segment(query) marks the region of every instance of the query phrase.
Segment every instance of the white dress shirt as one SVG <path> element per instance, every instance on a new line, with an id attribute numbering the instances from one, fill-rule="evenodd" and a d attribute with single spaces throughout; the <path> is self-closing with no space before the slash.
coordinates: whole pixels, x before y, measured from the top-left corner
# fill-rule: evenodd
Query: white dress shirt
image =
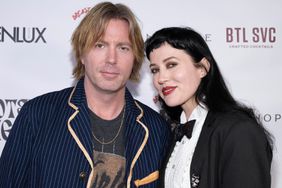
<path id="1" fill-rule="evenodd" d="M 190 167 L 194 151 L 197 143 L 205 120 L 208 112 L 207 108 L 203 108 L 204 105 L 198 105 L 192 112 L 191 116 L 189 117 L 188 121 L 195 119 L 196 121 L 193 129 L 192 136 L 189 140 L 185 135 L 180 141 L 177 141 L 173 151 L 171 155 L 165 171 L 165 188 L 190 188 Z M 181 115 L 181 123 L 188 122 L 184 112 Z"/>

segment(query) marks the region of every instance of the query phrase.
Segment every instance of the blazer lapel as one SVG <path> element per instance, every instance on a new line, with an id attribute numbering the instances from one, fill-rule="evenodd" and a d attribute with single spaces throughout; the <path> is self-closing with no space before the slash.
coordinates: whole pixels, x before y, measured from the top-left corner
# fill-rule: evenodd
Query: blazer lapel
<path id="1" fill-rule="evenodd" d="M 197 143 L 193 156 L 190 169 L 190 177 L 191 187 L 198 187 L 201 181 L 201 172 L 204 166 L 204 162 L 206 161 L 208 149 L 209 141 L 210 136 L 213 131 L 214 127 L 211 126 L 212 122 L 214 121 L 216 116 L 215 115 L 213 112 L 208 112 L 208 114 L 204 124 Z"/>
<path id="2" fill-rule="evenodd" d="M 92 154 L 92 143 L 91 128 L 86 98 L 84 90 L 84 85 L 83 79 L 81 79 L 74 88 L 72 93 L 70 96 L 69 101 L 69 105 L 74 111 L 74 113 L 69 117 L 68 122 L 68 129 L 75 141 L 78 145 L 87 159 L 90 164 L 90 165 L 93 169 Z"/>
<path id="3" fill-rule="evenodd" d="M 136 122 L 137 118 L 141 113 L 141 112 L 136 106 L 134 102 L 134 100 L 127 90 L 126 91 L 126 100 L 125 119 L 125 133 L 126 155 L 127 161 L 128 161 L 130 165 L 132 160 L 134 156 L 137 152 L 139 148 L 142 143 L 144 136 L 143 131 L 145 134 L 144 130 L 141 125 L 138 125 L 137 120 Z"/>
<path id="4" fill-rule="evenodd" d="M 125 145 L 126 167 L 127 187 L 130 186 L 130 183 L 135 174 L 133 172 L 135 168 L 139 170 L 142 170 L 142 168 L 138 167 L 138 162 L 137 164 L 138 159 L 141 154 L 143 149 L 147 142 L 149 135 L 147 127 L 143 124 L 141 120 L 143 116 L 143 110 L 137 103 L 133 98 L 127 89 L 126 88 L 125 100 L 126 98 L 125 125 Z"/>

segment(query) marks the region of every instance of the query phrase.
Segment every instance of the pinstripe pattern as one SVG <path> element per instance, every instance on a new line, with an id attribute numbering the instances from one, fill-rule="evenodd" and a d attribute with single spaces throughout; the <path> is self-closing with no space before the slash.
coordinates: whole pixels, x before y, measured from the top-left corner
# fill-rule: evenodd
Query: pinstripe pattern
<path id="1" fill-rule="evenodd" d="M 69 88 L 59 91 L 46 94 L 35 98 L 27 102 L 22 108 L 16 119 L 5 146 L 0 159 L 0 188 L 22 188 L 26 187 L 37 188 L 75 188 L 86 187 L 88 179 L 92 169 L 89 162 L 86 157 L 85 152 L 87 152 L 92 158 L 92 142 L 91 129 L 89 117 L 82 79 L 79 81 L 69 102 L 77 107 L 78 113 L 74 116 L 75 110 L 68 103 L 73 88 Z M 147 127 L 149 134 L 148 140 L 133 168 L 131 187 L 135 187 L 134 180 L 141 179 L 160 169 L 160 163 L 163 157 L 169 138 L 169 131 L 168 127 L 162 118 L 153 110 L 138 101 L 141 109 L 137 107 L 130 93 L 126 91 L 125 135 L 126 137 L 126 176 L 129 176 L 131 162 L 140 148 L 145 136 L 145 131 L 141 124 L 135 120 L 143 111 L 143 115 L 140 120 Z M 143 186 L 148 188 L 157 187 L 158 180 Z M 75 135 L 86 151 L 82 151 L 77 142 L 74 140 Z M 83 180 L 79 175 L 82 171 L 86 173 L 86 177 Z M 74 134 L 73 136 L 68 128 L 68 120 Z M 73 114 L 73 120 L 69 120 Z"/>

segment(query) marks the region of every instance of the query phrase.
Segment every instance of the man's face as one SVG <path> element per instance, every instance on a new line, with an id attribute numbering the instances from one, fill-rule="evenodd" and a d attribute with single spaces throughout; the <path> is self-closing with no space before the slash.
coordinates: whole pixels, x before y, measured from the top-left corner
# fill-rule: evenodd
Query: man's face
<path id="1" fill-rule="evenodd" d="M 126 82 L 129 78 L 132 71 L 134 60 L 134 56 L 133 52 L 132 45 L 129 38 L 129 26 L 127 22 L 123 20 L 117 19 L 113 19 L 109 21 L 109 22 L 104 33 L 103 37 L 93 45 L 89 52 L 84 55 L 81 59 L 85 67 L 85 87 L 95 92 L 104 93 L 115 93 L 124 90 Z"/>

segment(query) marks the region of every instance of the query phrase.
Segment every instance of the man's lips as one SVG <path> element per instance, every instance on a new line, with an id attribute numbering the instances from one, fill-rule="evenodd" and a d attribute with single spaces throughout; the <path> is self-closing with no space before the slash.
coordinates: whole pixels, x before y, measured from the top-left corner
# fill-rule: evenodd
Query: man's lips
<path id="1" fill-rule="evenodd" d="M 106 71 L 101 71 L 102 74 L 107 78 L 114 78 L 120 74 L 118 72 Z"/>
<path id="2" fill-rule="evenodd" d="M 176 86 L 169 86 L 162 88 L 162 92 L 164 96 L 166 96 L 170 94 L 175 90 Z"/>
<path id="3" fill-rule="evenodd" d="M 106 74 L 115 74 L 116 75 L 120 73 L 116 72 L 106 71 L 101 71 L 101 73 Z"/>

